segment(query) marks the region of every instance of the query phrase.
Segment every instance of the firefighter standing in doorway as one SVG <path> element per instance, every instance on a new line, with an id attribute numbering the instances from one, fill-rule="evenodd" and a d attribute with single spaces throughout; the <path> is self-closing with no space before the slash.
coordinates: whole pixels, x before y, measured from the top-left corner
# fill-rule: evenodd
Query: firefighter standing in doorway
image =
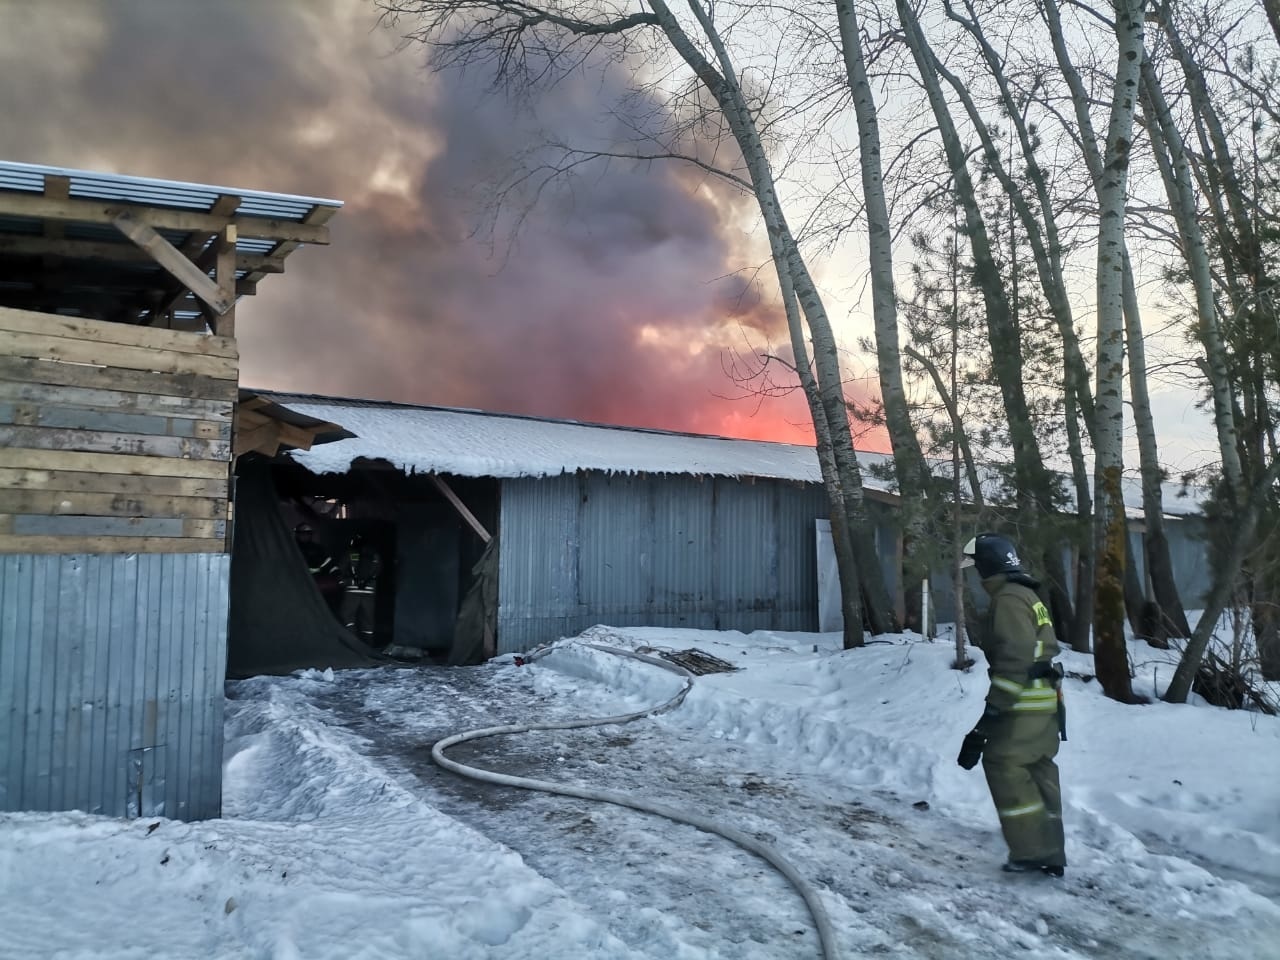
<path id="1" fill-rule="evenodd" d="M 965 566 L 974 565 L 990 598 L 986 634 L 978 639 L 989 665 L 990 684 L 984 712 L 976 727 L 965 737 L 957 763 L 969 770 L 981 759 L 1010 856 L 1002 869 L 1011 872 L 1040 872 L 1061 878 L 1066 866 L 1059 773 L 1054 761 L 1061 739 L 1066 739 L 1064 707 L 1061 702 L 1062 667 L 1052 662 L 1059 650 L 1049 613 L 1035 592 L 1040 584 L 1025 572 L 1013 543 L 1000 535 L 984 532 L 964 545 Z"/>
<path id="2" fill-rule="evenodd" d="M 381 569 L 381 558 L 377 550 L 357 533 L 352 537 L 342 558 L 340 573 L 343 590 L 341 609 L 341 621 L 353 633 L 370 646 L 374 645 L 376 597 L 376 581 Z"/>

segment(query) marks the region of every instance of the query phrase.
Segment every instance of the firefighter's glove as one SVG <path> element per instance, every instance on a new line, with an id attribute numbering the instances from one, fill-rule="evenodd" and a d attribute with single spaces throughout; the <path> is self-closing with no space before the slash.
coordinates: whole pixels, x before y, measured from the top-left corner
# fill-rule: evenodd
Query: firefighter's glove
<path id="1" fill-rule="evenodd" d="M 987 741 L 987 737 L 975 729 L 966 735 L 963 741 L 961 749 L 957 758 L 957 762 L 963 769 L 970 770 L 978 764 Z"/>
<path id="2" fill-rule="evenodd" d="M 1001 716 L 1001 711 L 989 703 L 984 706 L 984 712 L 974 728 L 974 732 L 980 734 L 984 740 L 990 737 L 991 733 L 995 729 L 997 722 Z"/>

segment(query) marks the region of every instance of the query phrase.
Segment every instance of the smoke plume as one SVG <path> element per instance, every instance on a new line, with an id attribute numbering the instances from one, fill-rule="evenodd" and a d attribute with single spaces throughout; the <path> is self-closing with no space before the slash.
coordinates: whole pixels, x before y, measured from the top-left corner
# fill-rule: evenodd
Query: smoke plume
<path id="1" fill-rule="evenodd" d="M 759 241 L 746 232 L 752 201 L 677 163 L 594 162 L 528 207 L 529 190 L 496 207 L 493 187 L 544 134 L 567 143 L 604 143 L 628 132 L 624 67 L 568 78 L 524 103 L 491 94 L 479 73 L 429 73 L 420 46 L 400 49 L 367 0 L 59 0 L 41 3 L 1 0 L 4 122 L 0 127 L 0 158 L 334 198 L 347 204 L 330 223 L 332 246 L 300 249 L 237 310 L 243 383 L 250 386 L 453 406 L 806 443 L 813 437 L 802 396 L 751 398 L 725 371 L 735 354 L 790 353 L 782 314 L 766 295 L 773 288 Z"/>

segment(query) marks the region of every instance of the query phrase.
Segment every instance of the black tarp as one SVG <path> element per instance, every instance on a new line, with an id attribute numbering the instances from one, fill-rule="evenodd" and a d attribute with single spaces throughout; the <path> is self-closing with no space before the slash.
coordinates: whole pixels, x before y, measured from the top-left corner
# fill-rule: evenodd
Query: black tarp
<path id="1" fill-rule="evenodd" d="M 237 464 L 232 564 L 227 676 L 232 679 L 264 674 L 286 674 L 301 668 L 340 668 L 363 667 L 389 662 L 337 623 L 312 578 L 279 505 L 269 462 L 257 455 L 245 455 Z"/>

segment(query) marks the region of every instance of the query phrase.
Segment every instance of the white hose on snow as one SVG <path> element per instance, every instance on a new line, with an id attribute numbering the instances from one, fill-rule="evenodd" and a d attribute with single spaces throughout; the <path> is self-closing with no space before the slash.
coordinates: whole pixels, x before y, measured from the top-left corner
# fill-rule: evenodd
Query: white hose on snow
<path id="1" fill-rule="evenodd" d="M 538 730 L 556 730 L 625 723 L 666 712 L 680 705 L 691 688 L 693 675 L 686 669 L 663 659 L 597 644 L 585 644 L 593 649 L 638 660 L 682 675 L 686 679 L 678 694 L 663 704 L 628 714 L 603 718 L 586 718 L 550 723 L 511 724 L 467 731 L 436 741 L 431 752 L 433 761 L 442 768 L 466 777 L 485 782 L 618 805 L 649 813 L 723 837 L 761 858 L 777 869 L 799 893 L 808 908 L 817 930 L 824 960 L 838 960 L 839 955 L 833 928 L 816 891 L 782 855 L 771 846 L 740 830 L 671 807 L 611 791 L 587 788 L 503 774 L 462 764 L 447 758 L 443 752 L 454 745 L 493 736 L 522 733 Z M 550 648 L 525 658 L 530 663 L 550 652 Z"/>

